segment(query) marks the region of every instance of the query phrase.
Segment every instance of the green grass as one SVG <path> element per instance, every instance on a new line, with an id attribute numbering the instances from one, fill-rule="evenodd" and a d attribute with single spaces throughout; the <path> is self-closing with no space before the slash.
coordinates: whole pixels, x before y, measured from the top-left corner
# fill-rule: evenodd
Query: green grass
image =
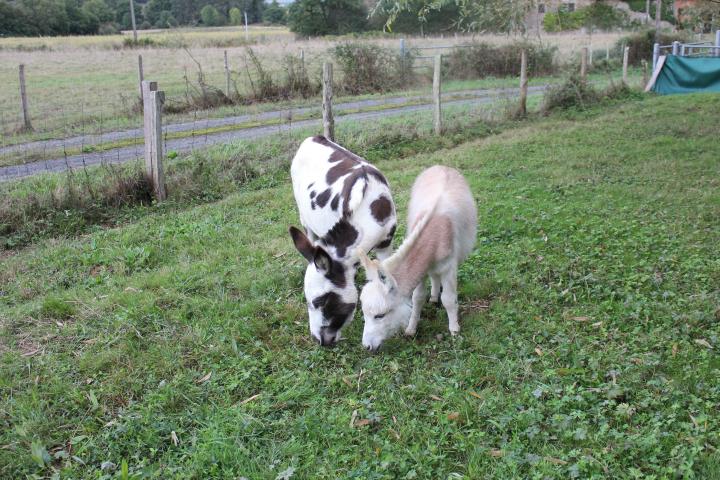
<path id="1" fill-rule="evenodd" d="M 182 209 L 149 208 L 134 223 L 76 238 L 47 240 L 0 260 L 0 477 L 11 478 L 60 472 L 62 478 L 117 478 L 126 460 L 130 478 L 443 478 L 717 478 L 720 464 L 719 369 L 720 264 L 718 258 L 720 199 L 715 119 L 720 97 L 697 95 L 647 99 L 585 112 L 561 114 L 455 148 L 400 158 L 391 149 L 363 151 L 388 175 L 401 216 L 405 215 L 409 186 L 422 168 L 440 162 L 463 170 L 479 203 L 478 247 L 460 270 L 462 336 L 449 339 L 444 311 L 426 306 L 416 340 L 392 339 L 380 354 L 372 357 L 360 347 L 361 319 L 349 326 L 348 340 L 335 349 L 320 349 L 308 337 L 302 292 L 303 260 L 292 248 L 285 229 L 298 222 L 287 173 L 261 175 L 221 201 Z"/>

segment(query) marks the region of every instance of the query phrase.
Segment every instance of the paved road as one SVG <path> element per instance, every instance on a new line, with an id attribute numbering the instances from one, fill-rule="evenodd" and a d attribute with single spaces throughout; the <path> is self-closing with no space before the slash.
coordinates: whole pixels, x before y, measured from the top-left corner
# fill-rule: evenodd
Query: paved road
<path id="1" fill-rule="evenodd" d="M 0 168 L 0 182 L 27 177 L 44 172 L 61 172 L 67 170 L 105 163 L 122 163 L 137 159 L 143 155 L 144 146 L 140 144 L 100 152 L 86 153 Z M 318 125 L 319 119 L 311 119 L 266 126 L 254 127 L 209 134 L 167 140 L 165 144 L 166 151 L 175 151 L 183 153 L 215 144 L 241 139 L 253 139 L 301 128 Z M 472 95 L 472 98 L 445 101 L 442 105 L 482 104 L 495 102 L 498 97 L 512 97 L 517 95 L 517 89 L 503 88 L 503 89 L 469 90 L 444 94 L 444 98 Z M 361 121 L 400 115 L 432 109 L 432 104 L 427 103 L 422 105 L 402 106 L 367 112 L 351 113 L 336 115 L 336 123 L 343 123 L 349 121 Z M 288 118 L 285 110 L 253 115 L 247 115 L 202 121 L 199 128 L 210 128 L 244 123 L 250 121 Z M 0 151 L 16 148 L 24 150 L 32 148 L 59 148 L 92 144 L 93 141 L 100 141 L 100 136 L 83 136 L 60 140 L 53 140 L 8 147 Z M 398 97 L 380 100 L 366 100 L 335 105 L 334 107 L 337 112 L 390 104 L 403 104 L 413 101 L 431 101 L 429 95 L 418 97 Z M 102 135 L 101 141 L 106 142 L 138 137 L 141 133 L 137 130 L 120 131 Z M 197 122 L 173 124 L 166 126 L 167 133 L 189 131 L 199 126 Z M 293 110 L 293 115 L 319 111 L 314 106 Z M 528 87 L 530 95 L 540 93 L 547 87 L 543 86 Z"/>

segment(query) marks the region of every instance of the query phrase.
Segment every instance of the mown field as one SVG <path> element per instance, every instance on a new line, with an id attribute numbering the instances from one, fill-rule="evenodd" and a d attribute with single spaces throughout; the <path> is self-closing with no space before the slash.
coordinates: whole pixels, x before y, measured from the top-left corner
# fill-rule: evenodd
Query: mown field
<path id="1" fill-rule="evenodd" d="M 405 216 L 410 184 L 424 167 L 441 162 L 464 171 L 476 196 L 479 212 L 478 246 L 460 271 L 461 336 L 450 339 L 443 310 L 427 305 L 415 340 L 393 339 L 378 355 L 369 355 L 360 345 L 362 320 L 357 317 L 337 349 L 321 349 L 309 339 L 302 289 L 304 261 L 293 249 L 286 228 L 297 221 L 287 170 L 262 174 L 221 200 L 189 207 L 151 207 L 118 228 L 96 228 L 84 236 L 43 240 L 0 258 L 0 477 L 123 478 L 376 478 L 720 478 L 719 360 L 720 280 L 720 189 L 716 118 L 720 96 L 695 95 L 643 99 L 538 119 L 456 147 L 402 158 L 379 151 L 364 151 L 389 178 L 401 216 Z"/>

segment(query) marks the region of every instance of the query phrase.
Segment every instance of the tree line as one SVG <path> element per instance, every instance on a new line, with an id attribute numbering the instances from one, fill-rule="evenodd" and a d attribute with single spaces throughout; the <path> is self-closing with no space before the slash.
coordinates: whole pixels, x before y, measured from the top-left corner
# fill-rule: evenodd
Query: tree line
<path id="1" fill-rule="evenodd" d="M 132 28 L 130 12 L 130 0 L 0 0 L 0 36 L 42 36 L 65 35 L 109 34 Z M 149 0 L 142 2 L 134 0 L 134 8 L 137 27 L 141 29 L 156 28 L 170 28 L 178 26 L 208 26 L 239 25 L 244 23 L 243 11 L 247 13 L 249 23 L 265 22 L 270 23 L 285 23 L 286 9 L 278 4 L 275 0 L 267 4 L 265 0 Z"/>

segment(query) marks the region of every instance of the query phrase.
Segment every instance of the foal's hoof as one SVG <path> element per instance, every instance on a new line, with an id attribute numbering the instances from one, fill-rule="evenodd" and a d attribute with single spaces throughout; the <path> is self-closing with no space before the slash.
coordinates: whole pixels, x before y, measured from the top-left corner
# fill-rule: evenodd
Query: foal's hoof
<path id="1" fill-rule="evenodd" d="M 408 337 L 412 337 L 415 336 L 416 332 L 416 330 L 414 329 L 406 329 L 404 333 L 404 335 Z"/>
<path id="2" fill-rule="evenodd" d="M 429 297 L 429 303 L 433 303 L 437 304 L 439 300 L 439 297 L 431 297 L 433 296 Z"/>

